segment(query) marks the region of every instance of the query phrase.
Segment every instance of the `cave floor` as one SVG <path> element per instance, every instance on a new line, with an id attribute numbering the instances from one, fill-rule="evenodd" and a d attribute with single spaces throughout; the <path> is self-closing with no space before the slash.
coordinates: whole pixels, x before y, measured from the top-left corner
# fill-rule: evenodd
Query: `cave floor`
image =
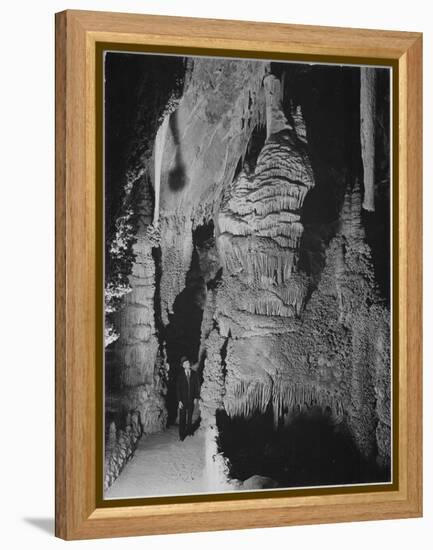
<path id="1" fill-rule="evenodd" d="M 174 495 L 203 492 L 209 490 L 205 480 L 205 440 L 203 431 L 197 430 L 193 436 L 189 436 L 183 441 L 179 441 L 178 426 L 172 426 L 164 431 L 141 438 L 134 455 L 124 468 L 120 475 L 105 494 L 105 498 L 133 498 L 149 496 Z"/>

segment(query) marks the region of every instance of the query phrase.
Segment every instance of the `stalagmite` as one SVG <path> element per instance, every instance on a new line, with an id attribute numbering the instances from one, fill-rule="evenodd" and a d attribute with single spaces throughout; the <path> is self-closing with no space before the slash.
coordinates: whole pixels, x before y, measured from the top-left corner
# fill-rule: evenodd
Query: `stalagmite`
<path id="1" fill-rule="evenodd" d="M 205 478 L 209 491 L 228 491 L 231 487 L 228 481 L 229 477 L 227 464 L 225 459 L 221 452 L 219 452 L 217 442 L 218 433 L 215 425 L 210 425 L 204 430 L 205 444 Z"/>
<path id="2" fill-rule="evenodd" d="M 368 211 L 375 211 L 375 127 L 376 119 L 376 68 L 361 67 L 360 102 L 360 107 L 361 121 L 360 125 L 361 141 L 361 149 L 364 174 L 364 193 L 363 208 Z"/>

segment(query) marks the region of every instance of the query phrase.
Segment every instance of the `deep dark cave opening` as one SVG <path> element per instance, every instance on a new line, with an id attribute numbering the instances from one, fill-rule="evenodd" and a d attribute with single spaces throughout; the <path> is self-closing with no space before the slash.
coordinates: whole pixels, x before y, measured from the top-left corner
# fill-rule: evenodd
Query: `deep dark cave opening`
<path id="1" fill-rule="evenodd" d="M 176 297 L 173 307 L 173 313 L 169 315 L 169 322 L 165 329 L 165 336 L 167 359 L 170 366 L 168 378 L 167 406 L 168 412 L 168 424 L 172 424 L 176 418 L 177 411 L 176 388 L 176 380 L 181 368 L 180 360 L 183 355 L 187 356 L 193 365 L 198 359 L 203 308 L 205 297 L 205 286 L 203 277 L 201 273 L 198 254 L 194 248 L 189 270 L 186 276 L 185 289 Z"/>
<path id="2" fill-rule="evenodd" d="M 329 412 L 318 407 L 293 414 L 287 424 L 280 423 L 278 428 L 274 430 L 272 405 L 269 405 L 265 414 L 256 413 L 248 419 L 241 417 L 230 418 L 224 410 L 217 411 L 216 419 L 219 432 L 218 446 L 220 451 L 230 462 L 230 476 L 243 481 L 254 475 L 259 475 L 271 478 L 277 482 L 279 487 L 289 487 L 378 482 L 389 480 L 389 471 L 379 468 L 375 462 L 365 460 L 359 451 L 345 423 L 334 425 Z"/>
<path id="3" fill-rule="evenodd" d="M 164 331 L 167 359 L 170 367 L 168 377 L 166 402 L 168 413 L 168 425 L 175 423 L 177 414 L 176 381 L 181 366 L 180 361 L 182 356 L 188 357 L 194 369 L 198 369 L 203 313 L 206 302 L 208 289 L 213 285 L 220 275 L 220 270 L 218 256 L 216 251 L 214 233 L 214 225 L 212 219 L 196 226 L 193 232 L 193 250 L 190 267 L 186 275 L 185 287 L 175 300 L 173 307 L 173 313 L 169 315 L 169 322 Z"/>

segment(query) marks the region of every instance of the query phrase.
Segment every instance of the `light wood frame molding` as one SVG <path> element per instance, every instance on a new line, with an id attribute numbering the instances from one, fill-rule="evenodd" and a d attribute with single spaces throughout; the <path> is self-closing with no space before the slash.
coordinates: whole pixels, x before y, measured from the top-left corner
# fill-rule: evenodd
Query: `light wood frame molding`
<path id="1" fill-rule="evenodd" d="M 422 89 L 422 33 L 353 29 L 96 12 L 72 10 L 56 14 L 56 482 L 55 535 L 64 539 L 78 539 L 335 522 L 414 517 L 422 516 Z M 398 105 L 393 127 L 398 187 L 398 264 L 396 268 L 399 283 L 393 306 L 398 307 L 398 362 L 397 483 L 391 491 L 372 492 L 248 498 L 219 501 L 210 497 L 198 502 L 181 502 L 105 507 L 98 504 L 95 480 L 97 442 L 96 363 L 100 357 L 95 336 L 98 332 L 97 297 L 101 291 L 96 283 L 98 241 L 96 172 L 95 51 L 99 42 L 216 51 L 231 51 L 312 59 L 323 57 L 364 61 L 387 60 L 395 69 Z"/>

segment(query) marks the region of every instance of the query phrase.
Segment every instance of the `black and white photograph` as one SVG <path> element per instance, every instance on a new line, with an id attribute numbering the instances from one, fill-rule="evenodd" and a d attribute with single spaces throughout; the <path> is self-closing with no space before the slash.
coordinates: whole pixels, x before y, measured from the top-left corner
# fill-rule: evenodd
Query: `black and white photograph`
<path id="1" fill-rule="evenodd" d="M 106 50 L 103 63 L 104 317 L 104 500 L 118 499 L 392 484 L 393 479 L 392 310 L 393 268 L 392 209 L 392 68 L 379 66 L 168 54 Z"/>

